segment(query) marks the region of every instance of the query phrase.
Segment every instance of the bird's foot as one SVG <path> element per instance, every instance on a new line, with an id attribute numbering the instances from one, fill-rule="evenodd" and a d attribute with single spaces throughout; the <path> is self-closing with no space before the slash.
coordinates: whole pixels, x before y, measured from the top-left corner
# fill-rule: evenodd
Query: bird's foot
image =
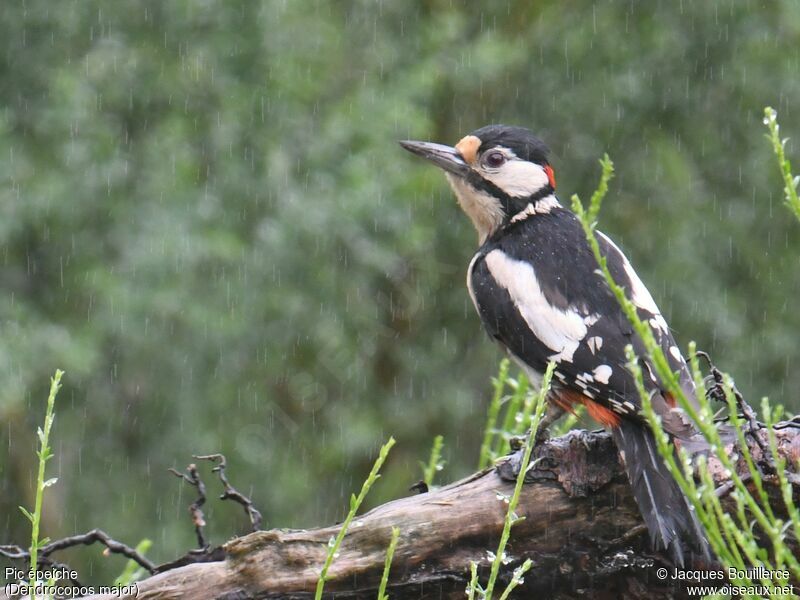
<path id="1" fill-rule="evenodd" d="M 535 445 L 538 445 L 546 441 L 550 438 L 550 427 L 565 414 L 565 410 L 559 405 L 552 402 L 548 404 L 546 411 L 539 424 L 536 434 L 535 441 Z"/>
<path id="2" fill-rule="evenodd" d="M 515 450 L 512 447 L 512 453 L 504 457 L 498 461 L 495 467 L 497 473 L 502 480 L 515 482 L 518 478 L 522 470 L 522 464 L 524 459 L 525 449 L 523 439 L 521 447 Z M 538 472 L 533 466 L 539 461 L 532 456 L 531 457 L 525 476 L 525 483 L 530 483 L 542 479 L 542 473 Z M 545 475 L 545 479 L 553 478 Z M 534 448 L 539 445 L 535 443 Z"/>
<path id="3" fill-rule="evenodd" d="M 523 436 L 511 436 L 509 439 L 509 443 L 510 449 L 512 453 L 516 453 L 524 449 L 525 443 L 527 440 L 528 436 L 527 434 Z"/>
<path id="4" fill-rule="evenodd" d="M 501 479 L 508 481 L 516 481 L 520 473 L 524 454 L 524 447 L 514 450 L 513 445 L 512 446 L 512 453 L 504 457 L 498 461 L 495 468 Z"/>
<path id="5" fill-rule="evenodd" d="M 514 436 L 509 439 L 511 453 L 498 460 L 495 467 L 498 474 L 503 480 L 510 481 L 516 481 L 522 469 L 528 436 L 528 434 L 521 436 Z M 539 460 L 534 456 L 537 447 L 541 445 L 548 437 L 545 430 L 545 438 L 535 437 L 533 443 L 533 448 L 525 478 L 526 483 L 538 480 L 539 478 L 535 476 L 533 466 Z"/>
<path id="6" fill-rule="evenodd" d="M 496 468 L 498 473 L 502 479 L 515 482 L 521 470 L 525 447 L 530 431 L 521 436 L 511 436 L 508 441 L 512 452 L 498 462 Z M 533 442 L 534 449 L 550 439 L 549 427 L 565 414 L 565 410 L 555 403 L 550 403 L 538 426 Z M 526 481 L 533 481 L 538 479 L 532 475 L 529 466 L 529 471 L 526 475 Z"/>

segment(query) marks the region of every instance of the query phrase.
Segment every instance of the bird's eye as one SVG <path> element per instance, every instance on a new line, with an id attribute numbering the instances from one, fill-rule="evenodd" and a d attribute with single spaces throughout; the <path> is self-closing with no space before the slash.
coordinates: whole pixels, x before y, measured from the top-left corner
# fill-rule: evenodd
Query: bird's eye
<path id="1" fill-rule="evenodd" d="M 497 168 L 506 162 L 506 157 L 500 152 L 489 152 L 484 159 L 485 165 L 491 168 Z"/>

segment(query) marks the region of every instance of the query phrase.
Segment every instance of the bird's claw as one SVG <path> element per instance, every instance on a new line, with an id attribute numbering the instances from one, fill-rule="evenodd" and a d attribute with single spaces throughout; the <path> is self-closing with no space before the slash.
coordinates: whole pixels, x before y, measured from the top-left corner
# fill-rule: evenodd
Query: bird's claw
<path id="1" fill-rule="evenodd" d="M 508 441 L 509 441 L 510 450 L 514 453 L 519 451 L 523 449 L 528 436 L 511 436 Z"/>

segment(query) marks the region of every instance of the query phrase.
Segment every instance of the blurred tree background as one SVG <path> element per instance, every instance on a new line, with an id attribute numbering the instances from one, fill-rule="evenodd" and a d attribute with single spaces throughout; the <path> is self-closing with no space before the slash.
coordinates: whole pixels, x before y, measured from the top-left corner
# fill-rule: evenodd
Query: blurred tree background
<path id="1" fill-rule="evenodd" d="M 800 272 L 800 231 L 781 206 L 782 188 L 761 120 L 764 105 L 776 106 L 786 135 L 800 136 L 800 4 L 793 2 L 580 2 L 512 0 L 474 5 L 443 1 L 330 3 L 313 0 L 248 2 L 123 0 L 118 2 L 25 0 L 0 7 L 0 319 L 0 542 L 29 543 L 28 524 L 15 507 L 32 504 L 37 423 L 41 421 L 49 378 L 58 366 L 68 372 L 57 405 L 51 473 L 60 479 L 46 496 L 44 534 L 54 538 L 99 527 L 132 544 L 146 535 L 154 540 L 153 560 L 169 560 L 195 543 L 185 508 L 194 494 L 165 470 L 190 463 L 192 454 L 221 451 L 230 459 L 229 477 L 263 510 L 266 527 L 307 527 L 339 520 L 386 437 L 399 441 L 369 501 L 373 504 L 408 493 L 435 434 L 445 434 L 446 481 L 474 469 L 486 402 L 499 353 L 482 332 L 463 283 L 476 238 L 438 171 L 402 152 L 395 141 L 408 138 L 450 142 L 491 121 L 529 126 L 551 144 L 561 198 L 593 190 L 604 150 L 618 166 L 601 224 L 627 251 L 682 343 L 695 338 L 753 401 L 765 394 L 797 411 Z M 123 564 L 94 548 L 63 556 L 86 580 L 107 581 Z M 210 502 L 208 510 L 211 540 L 218 543 L 247 527 L 237 507 Z M 210 492 L 218 485 L 205 470 Z"/>

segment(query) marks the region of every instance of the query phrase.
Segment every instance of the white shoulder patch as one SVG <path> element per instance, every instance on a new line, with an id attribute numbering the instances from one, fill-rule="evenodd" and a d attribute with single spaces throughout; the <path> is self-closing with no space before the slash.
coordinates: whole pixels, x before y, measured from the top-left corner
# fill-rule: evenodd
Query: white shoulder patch
<path id="1" fill-rule="evenodd" d="M 563 310 L 550 304 L 543 293 L 532 264 L 513 259 L 497 248 L 487 254 L 485 259 L 488 269 L 498 284 L 507 290 L 517 309 L 530 329 L 542 343 L 555 352 L 551 359 L 570 362 L 580 342 L 587 334 L 586 316 L 570 308 Z"/>

